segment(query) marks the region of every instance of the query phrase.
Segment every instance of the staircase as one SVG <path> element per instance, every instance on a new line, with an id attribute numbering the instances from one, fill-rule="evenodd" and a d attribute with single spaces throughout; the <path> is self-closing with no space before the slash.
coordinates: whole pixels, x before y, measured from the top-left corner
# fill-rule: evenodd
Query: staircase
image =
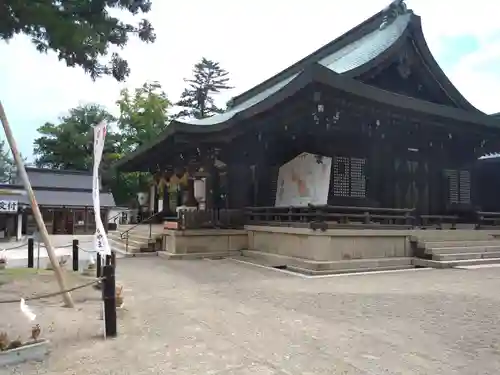
<path id="1" fill-rule="evenodd" d="M 120 225 L 117 231 L 112 231 L 108 232 L 108 239 L 111 249 L 120 254 L 134 254 L 148 252 L 153 252 L 158 250 L 161 243 L 164 225 L 162 224 L 153 224 L 151 227 L 151 239 L 149 235 L 150 227 L 146 222 L 145 224 L 133 225 Z M 128 236 L 128 250 L 127 247 L 127 234 Z M 124 232 L 123 239 L 120 237 Z"/>
<path id="2" fill-rule="evenodd" d="M 417 257 L 414 261 L 414 265 L 419 266 L 439 268 L 448 268 L 464 266 L 475 266 L 496 263 L 500 263 L 500 240 L 496 240 L 493 236 L 486 232 L 475 230 L 457 230 L 453 231 L 434 231 L 412 236 L 411 240 L 415 253 Z"/>

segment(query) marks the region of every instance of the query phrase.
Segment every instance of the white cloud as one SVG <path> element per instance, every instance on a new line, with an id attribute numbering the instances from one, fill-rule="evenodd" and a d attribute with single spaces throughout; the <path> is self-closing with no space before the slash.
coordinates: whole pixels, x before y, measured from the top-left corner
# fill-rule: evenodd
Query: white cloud
<path id="1" fill-rule="evenodd" d="M 3 101 L 17 136 L 22 138 L 22 148 L 26 154 L 35 135 L 34 130 L 45 121 L 54 119 L 75 105 L 85 102 L 98 102 L 112 109 L 122 87 L 138 87 L 146 80 L 159 80 L 172 100 L 176 100 L 184 86 L 183 78 L 190 75 L 193 64 L 203 56 L 219 61 L 231 74 L 234 90 L 221 98 L 221 102 L 257 84 L 320 47 L 386 6 L 387 0 L 354 0 L 342 3 L 322 0 L 295 0 L 283 1 L 254 0 L 250 2 L 219 0 L 208 2 L 200 0 L 169 1 L 153 0 L 153 12 L 148 16 L 155 26 L 158 36 L 156 44 L 148 45 L 132 40 L 122 53 L 128 60 L 133 71 L 127 83 L 119 84 L 108 78 L 93 82 L 78 68 L 68 68 L 51 53 L 41 56 L 26 38 L 18 37 L 9 44 L 0 47 L 0 97 Z M 443 37 L 472 34 L 479 39 L 481 47 L 476 53 L 464 57 L 447 73 L 460 90 L 478 108 L 488 111 L 496 111 L 495 98 L 500 86 L 500 78 L 494 71 L 476 68 L 479 60 L 487 64 L 498 62 L 499 54 L 490 50 L 496 46 L 491 44 L 492 36 L 500 34 L 500 28 L 496 19 L 500 11 L 500 4 L 489 0 L 476 0 L 473 7 L 467 2 L 424 0 L 409 0 L 407 5 L 422 17 L 425 34 L 431 49 L 439 60 L 439 53 L 447 46 L 442 44 Z"/>
<path id="2" fill-rule="evenodd" d="M 451 80 L 456 83 L 457 87 L 468 100 L 482 110 L 488 113 L 500 112 L 500 68 L 499 64 L 500 60 L 500 40 L 498 42 L 486 45 L 481 48 L 476 52 L 462 58 L 451 71 L 449 75 Z"/>

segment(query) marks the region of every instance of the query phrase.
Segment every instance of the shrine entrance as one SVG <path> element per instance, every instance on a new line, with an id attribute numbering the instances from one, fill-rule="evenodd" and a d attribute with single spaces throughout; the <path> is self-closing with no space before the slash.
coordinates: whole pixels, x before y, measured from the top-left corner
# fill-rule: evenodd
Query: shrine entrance
<path id="1" fill-rule="evenodd" d="M 415 208 L 419 212 L 429 212 L 430 205 L 429 194 L 429 179 L 430 177 L 428 161 L 423 159 L 420 152 L 415 149 L 408 149 L 408 153 L 401 158 L 396 158 L 393 163 L 395 179 L 394 180 L 394 207 L 399 208 Z"/>

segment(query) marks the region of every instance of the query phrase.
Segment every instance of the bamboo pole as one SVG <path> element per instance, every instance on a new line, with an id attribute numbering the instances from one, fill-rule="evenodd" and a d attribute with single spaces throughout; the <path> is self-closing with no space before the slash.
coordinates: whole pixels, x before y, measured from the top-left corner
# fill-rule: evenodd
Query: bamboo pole
<path id="1" fill-rule="evenodd" d="M 65 282 L 62 270 L 56 257 L 55 252 L 50 240 L 49 235 L 44 222 L 37 202 L 26 171 L 24 164 L 19 152 L 2 104 L 0 100 L 0 119 L 5 132 L 6 137 L 13 155 L 19 175 L 23 181 L 24 187 L 28 195 L 35 220 L 44 243 L 58 283 L 61 290 L 62 291 L 66 290 Z M 62 295 L 65 306 L 72 308 L 74 305 L 72 298 L 69 292 L 64 292 Z"/>

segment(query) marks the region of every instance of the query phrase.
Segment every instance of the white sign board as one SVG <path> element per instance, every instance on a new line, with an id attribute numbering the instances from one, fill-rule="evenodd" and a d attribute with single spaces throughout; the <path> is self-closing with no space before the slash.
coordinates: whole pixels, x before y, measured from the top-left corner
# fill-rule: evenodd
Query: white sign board
<path id="1" fill-rule="evenodd" d="M 18 201 L 4 200 L 0 200 L 0 213 L 17 213 L 18 209 Z"/>
<path id="2" fill-rule="evenodd" d="M 279 170 L 275 203 L 276 207 L 300 206 L 315 205 L 326 205 L 328 197 L 332 162 L 331 157 L 325 157 L 308 153 L 303 153 L 281 166 Z"/>

